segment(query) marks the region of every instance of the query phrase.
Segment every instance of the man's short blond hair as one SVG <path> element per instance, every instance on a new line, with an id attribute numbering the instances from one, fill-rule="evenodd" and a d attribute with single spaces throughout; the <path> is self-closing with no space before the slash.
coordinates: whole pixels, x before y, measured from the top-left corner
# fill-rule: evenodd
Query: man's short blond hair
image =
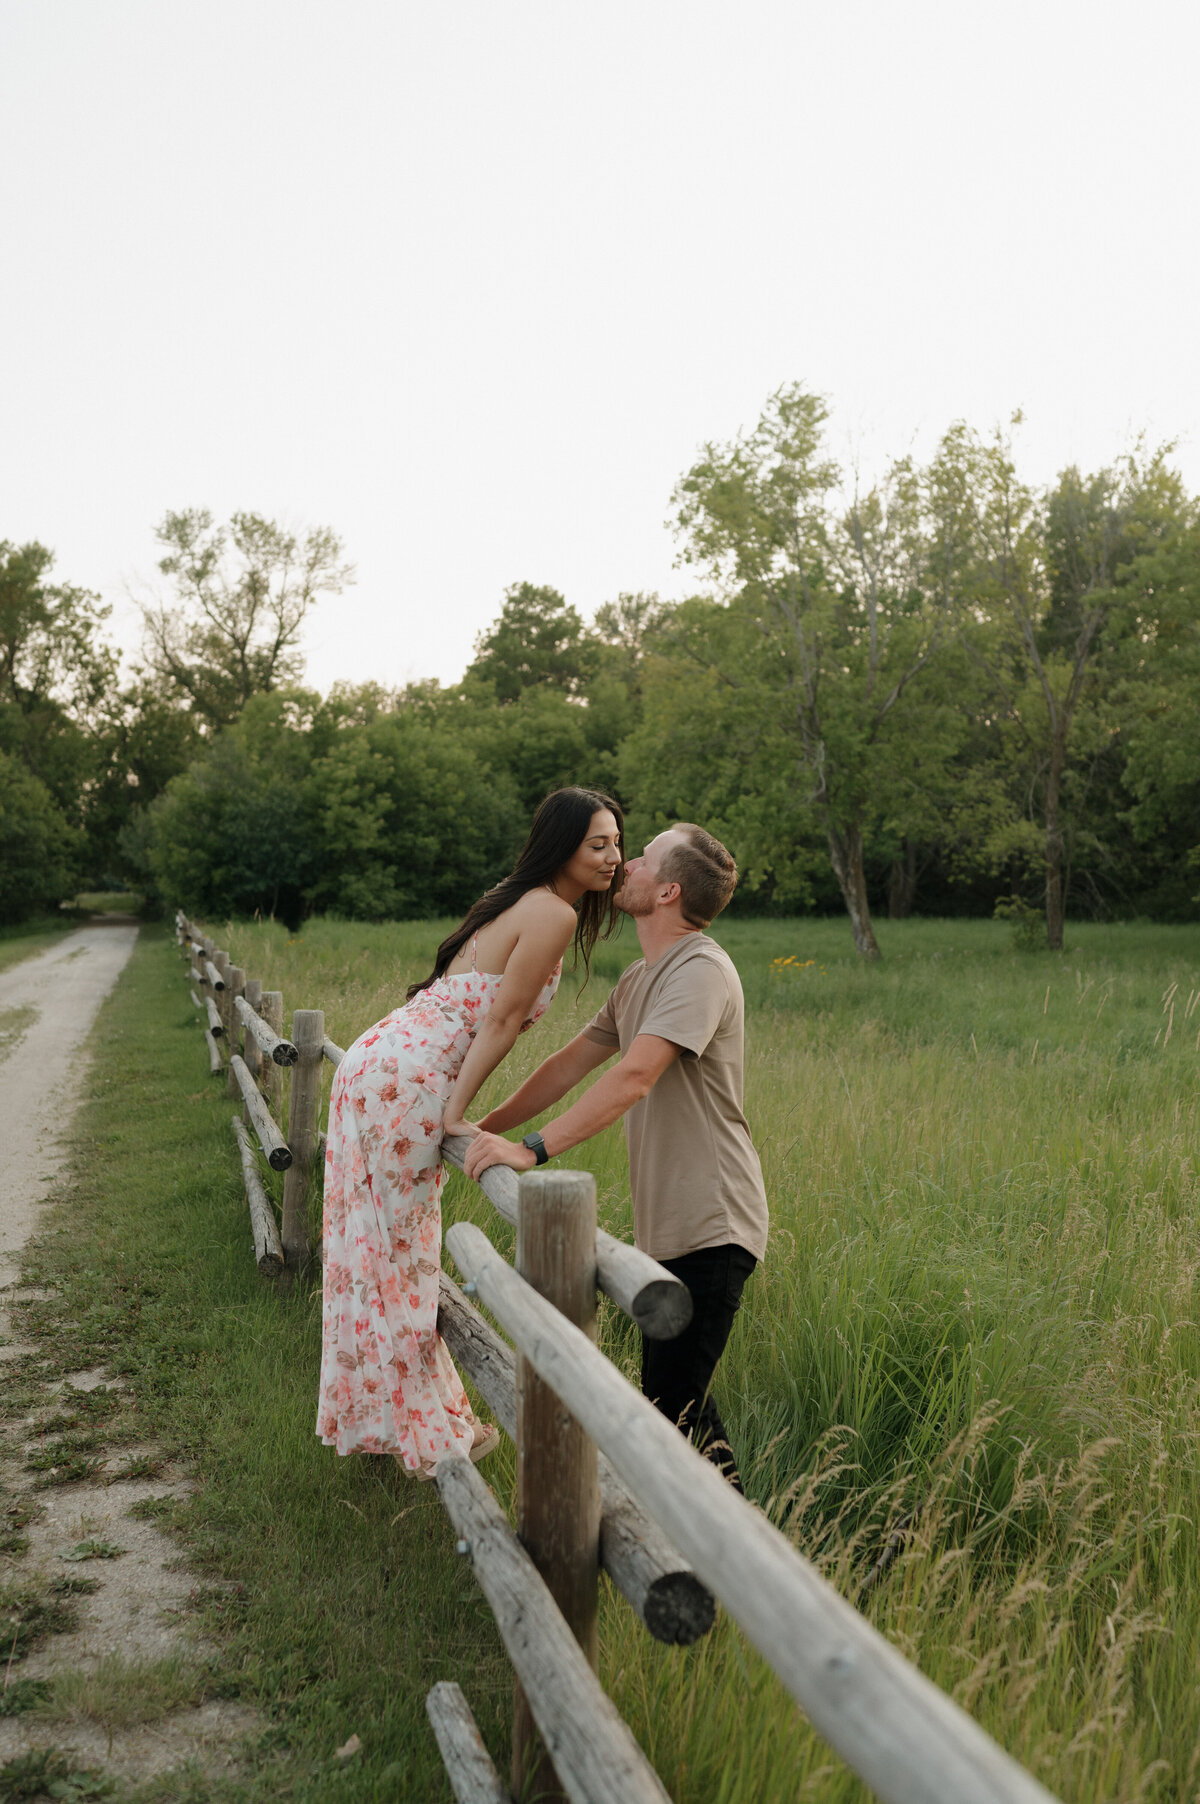
<path id="1" fill-rule="evenodd" d="M 725 907 L 733 895 L 738 875 L 735 860 L 725 847 L 708 832 L 694 823 L 675 822 L 670 830 L 686 837 L 686 843 L 673 845 L 663 856 L 657 874 L 659 882 L 676 882 L 680 885 L 682 914 L 691 926 L 705 928 Z"/>

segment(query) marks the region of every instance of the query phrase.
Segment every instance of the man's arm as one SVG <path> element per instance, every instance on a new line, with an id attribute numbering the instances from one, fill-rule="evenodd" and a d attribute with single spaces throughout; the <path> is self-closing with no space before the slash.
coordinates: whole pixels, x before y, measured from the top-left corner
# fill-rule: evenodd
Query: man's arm
<path id="1" fill-rule="evenodd" d="M 522 1124 L 552 1106 L 601 1064 L 612 1057 L 617 1048 L 604 1046 L 581 1032 L 576 1038 L 545 1060 L 517 1090 L 486 1115 L 478 1124 L 480 1129 L 497 1134 Z"/>
<path id="2" fill-rule="evenodd" d="M 681 1055 L 680 1046 L 654 1035 L 638 1035 L 618 1065 L 598 1079 L 572 1107 L 541 1131 L 548 1155 L 558 1155 L 596 1134 L 622 1116 L 651 1089 L 663 1072 Z M 472 1139 L 464 1161 L 464 1172 L 473 1178 L 492 1165 L 505 1164 L 519 1171 L 533 1168 L 537 1161 L 532 1150 L 490 1131 L 482 1131 Z M 537 1080 L 537 1072 L 516 1096 L 520 1097 Z"/>

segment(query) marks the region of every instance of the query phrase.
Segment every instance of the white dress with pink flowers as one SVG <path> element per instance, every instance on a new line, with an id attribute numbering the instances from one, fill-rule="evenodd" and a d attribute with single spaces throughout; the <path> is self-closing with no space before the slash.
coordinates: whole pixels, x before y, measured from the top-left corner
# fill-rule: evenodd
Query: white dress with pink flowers
<path id="1" fill-rule="evenodd" d="M 324 1187 L 324 1310 L 317 1435 L 340 1453 L 396 1454 L 410 1471 L 430 1471 L 449 1452 L 469 1453 L 476 1419 L 436 1325 L 441 1241 L 441 1193 L 444 1177 L 440 1148 L 444 1107 L 472 1039 L 495 999 L 501 978 L 474 970 L 470 972 L 441 978 L 367 1031 L 350 1047 L 336 1070 L 331 1093 Z M 541 991 L 526 1027 L 544 1014 L 557 988 L 561 964 Z"/>

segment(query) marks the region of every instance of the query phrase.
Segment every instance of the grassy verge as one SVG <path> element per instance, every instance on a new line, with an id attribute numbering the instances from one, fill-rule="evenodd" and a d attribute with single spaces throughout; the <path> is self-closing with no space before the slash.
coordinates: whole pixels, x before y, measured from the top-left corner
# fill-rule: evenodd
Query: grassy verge
<path id="1" fill-rule="evenodd" d="M 320 1449 L 313 1433 L 319 1306 L 307 1287 L 283 1298 L 257 1277 L 238 1185 L 223 1087 L 206 1081 L 202 1045 L 173 944 L 159 931 L 147 930 L 96 1027 L 93 1093 L 79 1114 L 68 1208 L 32 1256 L 31 1276 L 58 1289 L 58 1299 L 25 1313 L 45 1361 L 64 1371 L 103 1360 L 128 1379 L 146 1435 L 171 1455 L 192 1460 L 199 1488 L 186 1506 L 169 1510 L 193 1568 L 220 1584 L 197 1590 L 198 1617 L 222 1644 L 218 1689 L 261 1707 L 274 1726 L 255 1756 L 256 1776 L 233 1787 L 209 1780 L 194 1793 L 173 1780 L 149 1783 L 138 1798 L 366 1800 L 446 1796 L 437 1752 L 424 1717 L 423 1698 L 438 1677 L 457 1677 L 469 1686 L 485 1735 L 502 1742 L 510 1691 L 495 1632 L 459 1559 L 432 1488 L 401 1484 L 389 1461 L 338 1461 Z M 363 1753 L 343 1765 L 333 1752 L 358 1732 Z"/>
<path id="2" fill-rule="evenodd" d="M 909 923 L 883 930 L 883 966 L 858 965 L 841 922 L 733 923 L 720 933 L 741 968 L 748 999 L 748 1110 L 762 1149 L 774 1214 L 770 1259 L 751 1284 L 721 1375 L 721 1400 L 753 1495 L 847 1595 L 855 1595 L 891 1532 L 907 1523 L 901 1557 L 863 1606 L 894 1641 L 1063 1798 L 1190 1799 L 1200 1770 L 1200 1698 L 1194 1683 L 1200 1621 L 1200 1379 L 1196 1060 L 1200 1026 L 1200 934 L 1194 929 L 1074 928 L 1064 958 L 1013 953 L 1006 931 L 990 923 Z M 100 1021 L 95 1095 L 84 1116 L 71 1218 L 41 1260 L 64 1294 L 53 1314 L 57 1358 L 107 1356 L 128 1373 L 149 1426 L 168 1448 L 194 1457 L 202 1486 L 179 1522 L 193 1560 L 242 1589 L 218 1594 L 224 1681 L 264 1708 L 275 1724 L 245 1798 L 447 1797 L 420 1704 L 433 1679 L 459 1677 L 498 1759 L 505 1759 L 510 1682 L 487 1611 L 455 1559 L 437 1498 L 367 1461 L 336 1461 L 311 1434 L 319 1314 L 312 1293 L 277 1297 L 253 1273 L 224 1101 L 209 1079 L 177 952 L 149 935 Z M 677 1800 L 862 1799 L 862 1789 L 820 1744 L 728 1622 L 693 1651 L 656 1647 L 606 1598 L 601 1633 L 603 1678 Z M 284 992 L 287 1007 L 324 1006 L 330 1034 L 344 1044 L 396 1003 L 438 939 L 438 924 L 368 927 L 312 922 L 296 937 L 268 924 L 209 927 L 247 971 Z M 605 948 L 581 1001 L 572 982 L 540 1030 L 522 1039 L 493 1091 L 507 1087 L 587 1019 L 636 944 Z M 605 1225 L 629 1231 L 620 1134 L 611 1131 L 572 1157 L 596 1171 Z M 477 1190 L 453 1180 L 446 1213 L 472 1216 L 509 1248 Z M 636 1348 L 625 1323 L 605 1316 L 604 1350 L 632 1373 Z M 507 1501 L 513 1466 L 507 1449 L 488 1464 L 489 1480 Z M 340 1767 L 331 1752 L 356 1732 L 364 1755 Z"/>

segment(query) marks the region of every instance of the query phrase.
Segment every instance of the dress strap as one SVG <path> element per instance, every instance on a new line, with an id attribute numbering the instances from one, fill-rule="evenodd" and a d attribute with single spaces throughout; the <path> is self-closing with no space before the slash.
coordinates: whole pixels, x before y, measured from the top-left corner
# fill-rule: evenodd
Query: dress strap
<path id="1" fill-rule="evenodd" d="M 476 931 L 472 941 L 472 956 L 471 969 L 474 974 L 477 970 L 477 948 L 478 932 Z"/>

